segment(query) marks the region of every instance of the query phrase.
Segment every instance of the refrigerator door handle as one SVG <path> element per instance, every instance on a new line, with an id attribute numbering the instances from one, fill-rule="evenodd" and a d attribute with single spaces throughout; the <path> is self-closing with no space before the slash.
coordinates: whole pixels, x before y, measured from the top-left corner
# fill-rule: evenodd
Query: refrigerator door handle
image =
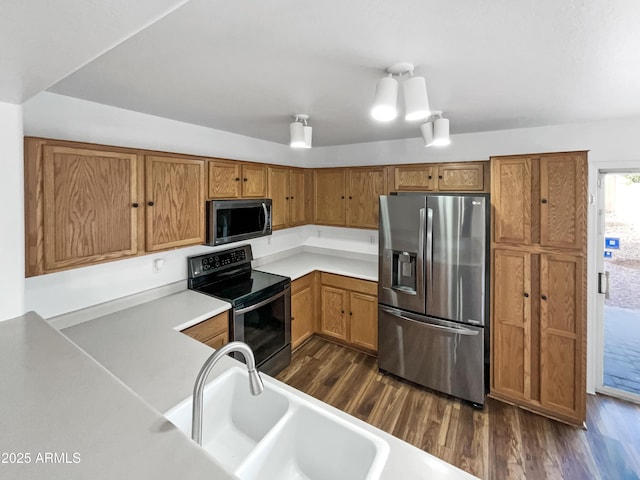
<path id="1" fill-rule="evenodd" d="M 419 208 L 419 222 L 418 245 L 418 251 L 416 261 L 416 295 L 419 292 L 425 292 L 424 275 L 424 264 L 425 234 L 425 218 L 426 208 Z M 425 299 L 422 297 L 423 307 L 424 308 Z"/>
<path id="2" fill-rule="evenodd" d="M 401 311 L 394 309 L 384 307 L 380 306 L 381 310 L 389 314 L 407 321 L 416 323 L 421 325 L 427 328 L 429 328 L 459 335 L 471 336 L 475 336 L 479 334 L 479 331 L 462 328 L 456 328 L 448 327 L 430 323 L 419 321 L 403 315 Z"/>
<path id="3" fill-rule="evenodd" d="M 427 297 L 431 298 L 433 294 L 433 208 L 427 208 L 426 235 L 426 287 Z M 424 225 L 422 225 L 421 232 L 424 230 Z"/>

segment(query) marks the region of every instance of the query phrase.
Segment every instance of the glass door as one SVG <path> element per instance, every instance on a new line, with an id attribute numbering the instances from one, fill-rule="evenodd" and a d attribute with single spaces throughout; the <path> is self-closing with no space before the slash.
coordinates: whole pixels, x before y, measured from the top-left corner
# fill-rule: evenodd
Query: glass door
<path id="1" fill-rule="evenodd" d="M 598 231 L 601 250 L 598 290 L 601 294 L 599 324 L 602 339 L 599 358 L 599 371 L 601 379 L 599 391 L 640 403 L 640 171 L 617 172 L 600 172 L 599 183 L 599 205 L 600 223 Z"/>

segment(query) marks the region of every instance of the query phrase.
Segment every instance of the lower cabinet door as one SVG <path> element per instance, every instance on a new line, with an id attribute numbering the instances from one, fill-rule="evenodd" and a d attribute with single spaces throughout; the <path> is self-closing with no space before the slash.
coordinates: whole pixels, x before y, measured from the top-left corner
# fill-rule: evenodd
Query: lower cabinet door
<path id="1" fill-rule="evenodd" d="M 347 322 L 347 311 L 348 294 L 346 290 L 324 285 L 321 288 L 321 333 L 337 338 L 344 341 L 348 341 Z"/>
<path id="2" fill-rule="evenodd" d="M 313 291 L 312 284 L 310 283 L 292 295 L 291 300 L 291 342 L 292 350 L 296 348 L 313 334 Z"/>
<path id="3" fill-rule="evenodd" d="M 350 339 L 352 344 L 377 352 L 378 322 L 378 306 L 377 297 L 356 292 L 350 292 L 349 305 Z"/>

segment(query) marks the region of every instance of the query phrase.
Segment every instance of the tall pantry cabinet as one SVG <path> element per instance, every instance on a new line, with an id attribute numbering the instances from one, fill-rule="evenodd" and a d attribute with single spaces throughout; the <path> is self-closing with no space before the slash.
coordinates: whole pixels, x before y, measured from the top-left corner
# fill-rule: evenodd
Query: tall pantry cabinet
<path id="1" fill-rule="evenodd" d="M 493 221 L 492 244 L 492 355 L 491 396 L 572 424 L 581 425 L 585 421 L 586 409 L 586 272 L 587 152 L 570 152 L 524 156 L 492 157 L 491 162 L 491 182 Z"/>

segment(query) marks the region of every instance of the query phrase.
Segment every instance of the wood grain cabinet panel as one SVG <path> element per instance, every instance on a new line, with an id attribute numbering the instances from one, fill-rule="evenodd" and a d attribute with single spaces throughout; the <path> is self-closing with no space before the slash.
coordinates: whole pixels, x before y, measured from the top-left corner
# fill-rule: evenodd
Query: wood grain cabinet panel
<path id="1" fill-rule="evenodd" d="M 307 340 L 315 332 L 315 312 L 314 289 L 315 287 L 313 279 L 315 274 L 311 273 L 292 282 L 291 311 L 292 315 L 291 322 L 291 339 L 292 349 L 295 349 Z"/>
<path id="2" fill-rule="evenodd" d="M 241 195 L 241 162 L 216 159 L 208 160 L 208 194 L 209 198 L 239 198 Z"/>
<path id="3" fill-rule="evenodd" d="M 321 332 L 326 335 L 345 341 L 348 339 L 347 324 L 347 309 L 348 295 L 345 290 L 323 285 L 321 288 Z"/>
<path id="4" fill-rule="evenodd" d="M 321 294 L 322 312 L 321 333 L 339 340 L 343 343 L 357 348 L 371 354 L 377 352 L 378 310 L 377 293 L 377 283 L 323 272 L 321 276 Z M 335 327 L 325 328 L 325 323 L 333 325 L 340 325 L 339 329 Z M 326 314 L 332 320 L 330 321 L 324 318 Z M 335 334 L 337 329 L 340 334 Z"/>
<path id="5" fill-rule="evenodd" d="M 577 425 L 583 425 L 586 413 L 586 257 L 587 159 L 585 151 L 536 155 L 492 158 L 493 253 L 492 290 L 492 395 L 554 418 Z M 519 292 L 525 292 L 525 298 L 519 298 Z"/>
<path id="6" fill-rule="evenodd" d="M 450 191 L 454 192 L 461 191 L 484 191 L 484 164 L 459 163 L 461 164 L 440 164 L 438 167 L 438 191 Z"/>
<path id="7" fill-rule="evenodd" d="M 306 224 L 306 215 L 305 206 L 306 196 L 305 177 L 303 169 L 272 166 L 268 166 L 268 197 L 272 199 L 272 226 L 273 230 Z"/>
<path id="8" fill-rule="evenodd" d="M 289 224 L 289 171 L 287 168 L 270 166 L 268 169 L 268 196 L 272 201 L 272 230 L 286 228 Z"/>
<path id="9" fill-rule="evenodd" d="M 532 215 L 531 194 L 532 190 L 531 159 L 526 157 L 517 157 L 515 158 L 504 158 L 494 159 L 492 163 L 492 185 L 491 189 L 492 193 L 494 236 L 494 241 L 498 243 L 531 244 Z"/>
<path id="10" fill-rule="evenodd" d="M 578 256 L 545 254 L 541 256 L 540 322 L 541 332 L 541 368 L 540 399 L 543 406 L 568 416 L 581 416 L 586 414 L 584 373 L 582 365 L 584 342 L 584 309 L 583 304 L 584 258 Z"/>
<path id="11" fill-rule="evenodd" d="M 217 349 L 228 343 L 229 339 L 228 331 L 229 319 L 228 312 L 224 312 L 198 324 L 181 331 L 186 335 L 215 349 Z"/>
<path id="12" fill-rule="evenodd" d="M 138 158 L 135 154 L 93 150 L 60 146 L 44 145 L 42 165 L 43 179 L 43 199 L 42 208 L 44 224 L 42 239 L 44 247 L 44 271 L 48 272 L 136 254 L 138 229 L 137 221 L 140 210 L 137 186 Z"/>
<path id="13" fill-rule="evenodd" d="M 266 165 L 243 163 L 242 166 L 242 197 L 255 198 L 263 198 L 267 196 L 267 169 Z"/>
<path id="14" fill-rule="evenodd" d="M 146 250 L 152 251 L 181 246 L 200 244 L 205 240 L 204 210 L 205 206 L 205 161 L 201 160 L 173 157 L 146 156 L 146 179 Z"/>
<path id="15" fill-rule="evenodd" d="M 557 247 L 575 249 L 581 249 L 585 244 L 587 198 L 586 177 L 584 155 L 580 154 L 560 154 L 562 155 L 543 156 L 540 161 L 540 244 L 549 247 Z"/>
<path id="16" fill-rule="evenodd" d="M 306 224 L 307 213 L 306 210 L 306 204 L 307 194 L 305 173 L 304 169 L 296 168 L 291 168 L 289 171 L 289 219 L 288 226 L 292 227 Z"/>
<path id="17" fill-rule="evenodd" d="M 378 328 L 377 322 L 378 318 L 378 305 L 377 296 L 368 295 L 356 292 L 350 292 L 349 299 L 350 342 L 355 345 L 377 352 Z"/>
<path id="18" fill-rule="evenodd" d="M 386 169 L 382 168 L 367 168 L 349 169 L 348 174 L 348 199 L 346 212 L 347 214 L 347 226 L 363 228 L 377 228 L 379 219 L 379 196 L 386 193 Z"/>
<path id="19" fill-rule="evenodd" d="M 435 189 L 437 173 L 437 166 L 426 164 L 418 164 L 414 165 L 398 166 L 393 167 L 393 191 L 431 191 Z"/>
<path id="20" fill-rule="evenodd" d="M 314 220 L 318 224 L 342 226 L 346 225 L 346 169 L 316 169 L 314 172 L 314 200 L 315 211 Z"/>
<path id="21" fill-rule="evenodd" d="M 531 392 L 530 386 L 531 368 L 530 360 L 531 322 L 531 255 L 527 252 L 497 249 L 494 252 L 494 263 L 493 270 L 495 277 L 494 287 L 493 324 L 493 344 L 495 351 L 492 364 L 493 376 L 493 390 L 517 397 L 528 398 Z"/>

